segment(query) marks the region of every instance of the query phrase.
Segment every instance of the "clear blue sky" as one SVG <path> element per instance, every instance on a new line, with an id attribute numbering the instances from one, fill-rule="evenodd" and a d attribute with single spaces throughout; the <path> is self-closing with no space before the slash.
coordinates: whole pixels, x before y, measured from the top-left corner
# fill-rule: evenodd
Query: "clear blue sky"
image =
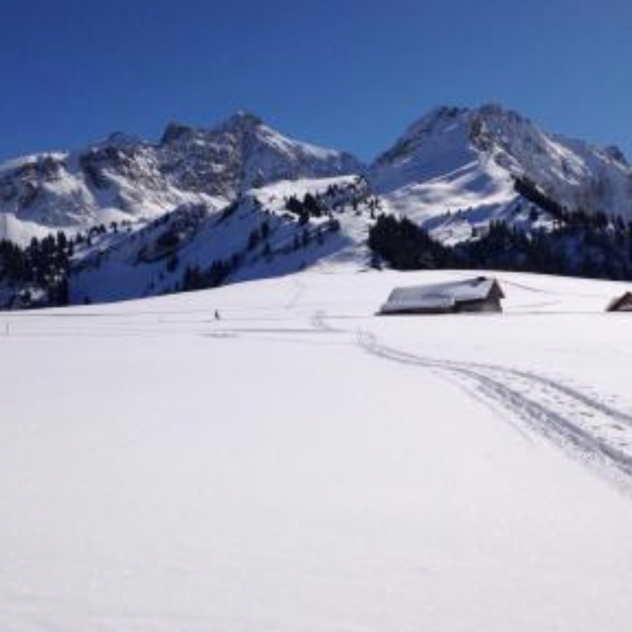
<path id="1" fill-rule="evenodd" d="M 474 105 L 493 100 L 519 110 L 551 130 L 602 143 L 617 143 L 632 157 L 632 2 L 625 0 L 37 0 L 0 0 L 2 31 L 0 38 L 0 159 L 41 150 L 73 148 L 117 130 L 156 140 L 169 120 L 209 126 L 239 109 L 251 109 L 279 130 L 312 142 L 351 150 L 366 159 L 388 146 L 405 127 L 431 107 L 440 104 Z"/>

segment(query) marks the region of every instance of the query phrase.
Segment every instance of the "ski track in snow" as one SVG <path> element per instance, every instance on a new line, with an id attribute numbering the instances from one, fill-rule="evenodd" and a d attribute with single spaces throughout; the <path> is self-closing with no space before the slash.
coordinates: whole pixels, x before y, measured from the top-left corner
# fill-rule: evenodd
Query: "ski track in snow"
<path id="1" fill-rule="evenodd" d="M 434 371 L 452 381 L 466 386 L 470 392 L 480 394 L 484 401 L 509 413 L 512 418 L 519 418 L 541 434 L 590 463 L 606 467 L 609 472 L 618 474 L 617 479 L 629 485 L 632 481 L 632 414 L 619 410 L 560 381 L 523 370 L 495 365 L 436 359 L 417 355 L 391 347 L 380 342 L 375 334 L 359 329 L 354 332 L 337 328 L 328 323 L 324 312 L 319 312 L 312 318 L 312 325 L 328 332 L 354 334 L 358 345 L 365 351 L 379 358 Z"/>
<path id="2" fill-rule="evenodd" d="M 463 388 L 474 398 L 483 402 L 521 431 L 524 427 L 514 423 L 519 421 L 590 463 L 600 465 L 628 485 L 632 485 L 632 413 L 617 408 L 596 395 L 591 395 L 559 379 L 518 368 L 474 362 L 450 360 L 419 355 L 384 344 L 375 334 L 359 328 L 353 329 L 339 327 L 331 323 L 332 318 L 349 318 L 343 315 L 334 316 L 324 310 L 310 311 L 307 305 L 299 306 L 307 288 L 296 280 L 286 302 L 275 306 L 288 315 L 292 312 L 303 312 L 308 320 L 282 326 L 287 317 L 278 317 L 263 319 L 275 321 L 274 325 L 259 326 L 248 326 L 249 318 L 232 312 L 227 321 L 222 320 L 219 328 L 207 328 L 214 321 L 199 318 L 210 310 L 191 310 L 191 314 L 178 312 L 142 314 L 141 321 L 130 327 L 129 315 L 105 328 L 90 327 L 87 332 L 72 326 L 44 332 L 27 331 L 23 336 L 61 336 L 94 335 L 98 332 L 101 336 L 150 336 L 181 335 L 181 323 L 204 325 L 202 330 L 196 330 L 201 337 L 232 339 L 255 336 L 259 339 L 292 344 L 354 344 L 378 358 L 429 370 Z M 323 338 L 313 339 L 314 334 L 334 334 L 337 340 Z M 173 320 L 174 314 L 180 317 L 192 315 L 196 317 L 191 321 Z M 20 335 L 20 331 L 12 330 L 11 336 Z"/>

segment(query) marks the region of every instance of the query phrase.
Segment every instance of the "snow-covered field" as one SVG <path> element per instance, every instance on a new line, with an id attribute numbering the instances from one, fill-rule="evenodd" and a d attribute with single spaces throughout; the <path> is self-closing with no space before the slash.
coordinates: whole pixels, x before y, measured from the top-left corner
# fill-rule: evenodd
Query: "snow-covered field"
<path id="1" fill-rule="evenodd" d="M 292 276 L 236 285 L 217 290 L 128 303 L 0 315 L 0 631 L 5 632 L 253 632 L 407 632 L 628 631 L 632 617 L 632 398 L 629 371 L 632 361 L 632 315 L 604 314 L 605 304 L 624 287 L 611 283 L 511 274 L 498 274 L 507 295 L 505 314 L 378 318 L 373 315 L 393 286 L 452 278 L 466 273 L 330 273 L 323 269 Z"/>

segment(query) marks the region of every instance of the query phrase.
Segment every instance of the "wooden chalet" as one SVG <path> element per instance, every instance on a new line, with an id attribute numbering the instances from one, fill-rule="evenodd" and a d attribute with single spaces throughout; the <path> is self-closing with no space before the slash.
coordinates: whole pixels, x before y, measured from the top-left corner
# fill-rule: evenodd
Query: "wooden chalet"
<path id="1" fill-rule="evenodd" d="M 472 279 L 443 283 L 397 288 L 393 289 L 386 303 L 380 308 L 379 315 L 416 314 L 439 314 L 473 312 L 493 313 L 502 312 L 501 301 L 505 296 L 500 285 L 496 279 L 481 276 Z"/>

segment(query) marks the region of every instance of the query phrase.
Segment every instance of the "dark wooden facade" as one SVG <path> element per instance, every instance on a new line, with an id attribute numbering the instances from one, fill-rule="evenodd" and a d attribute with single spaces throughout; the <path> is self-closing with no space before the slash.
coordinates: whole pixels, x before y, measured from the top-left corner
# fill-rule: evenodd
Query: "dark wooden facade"
<path id="1" fill-rule="evenodd" d="M 606 311 L 613 312 L 632 312 L 632 292 L 626 292 L 621 296 L 613 300 L 608 307 Z"/>

